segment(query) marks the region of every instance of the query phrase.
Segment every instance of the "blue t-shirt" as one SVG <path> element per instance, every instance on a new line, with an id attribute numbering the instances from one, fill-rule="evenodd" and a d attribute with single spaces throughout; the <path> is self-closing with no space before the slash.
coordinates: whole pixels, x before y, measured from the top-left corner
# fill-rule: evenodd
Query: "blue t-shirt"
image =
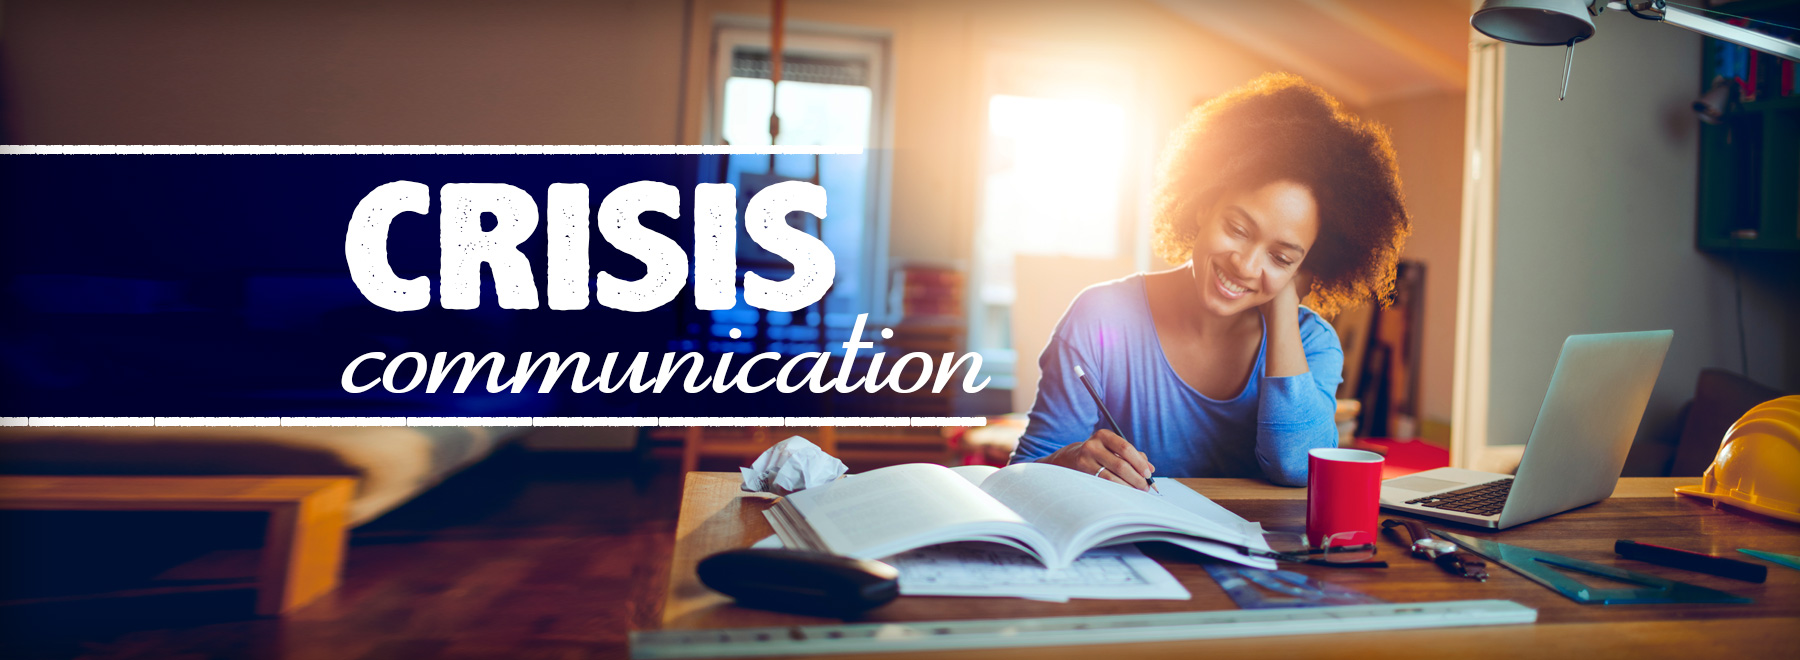
<path id="1" fill-rule="evenodd" d="M 1335 330 L 1308 307 L 1299 308 L 1300 336 L 1310 371 L 1291 377 L 1265 377 L 1267 329 L 1244 391 L 1224 400 L 1207 398 L 1180 378 L 1164 355 L 1150 311 L 1143 274 L 1090 286 L 1074 299 L 1039 358 L 1041 374 L 1028 426 L 1012 461 L 1036 461 L 1066 445 L 1084 440 L 1105 424 L 1096 404 L 1075 375 L 1074 366 L 1082 365 L 1129 441 L 1148 456 L 1159 477 L 1264 477 L 1279 485 L 1304 486 L 1306 481 L 1308 450 L 1336 446 L 1335 391 L 1342 379 L 1343 353 Z"/>

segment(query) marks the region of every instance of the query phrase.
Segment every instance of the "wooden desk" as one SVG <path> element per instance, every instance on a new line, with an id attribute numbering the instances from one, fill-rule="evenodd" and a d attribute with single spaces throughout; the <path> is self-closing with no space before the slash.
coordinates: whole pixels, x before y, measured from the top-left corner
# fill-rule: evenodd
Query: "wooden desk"
<path id="1" fill-rule="evenodd" d="M 349 503 L 357 481 L 349 477 L 113 476 L 0 476 L 0 509 L 20 510 L 103 511 L 248 511 L 268 513 L 260 566 L 254 581 L 257 614 L 265 615 L 283 614 L 307 604 L 337 587 L 344 554 Z"/>
<path id="2" fill-rule="evenodd" d="M 1439 522 L 1434 526 L 1706 586 L 1753 598 L 1755 603 L 1738 605 L 1579 605 L 1498 565 L 1486 584 L 1452 577 L 1432 564 L 1410 558 L 1392 535 L 1384 538 L 1381 552 L 1390 569 L 1338 569 L 1304 566 L 1295 569 L 1394 602 L 1490 599 L 1512 600 L 1539 610 L 1539 624 L 1530 625 L 1136 644 L 1102 651 L 1135 658 L 1243 653 L 1337 657 L 1416 656 L 1440 649 L 1447 657 L 1518 657 L 1533 651 L 1553 650 L 1558 656 L 1728 658 L 1783 656 L 1800 647 L 1800 571 L 1771 565 L 1767 583 L 1754 584 L 1620 559 L 1611 550 L 1620 537 L 1731 556 L 1739 546 L 1800 554 L 1800 526 L 1713 507 L 1672 493 L 1673 486 L 1698 482 L 1697 478 L 1624 479 L 1609 500 L 1496 534 Z M 746 546 L 772 533 L 761 513 L 774 499 L 740 492 L 738 474 L 688 473 L 661 624 L 666 630 L 832 623 L 836 621 L 740 608 L 698 583 L 694 566 L 713 552 Z M 1057 616 L 1232 609 L 1231 600 L 1184 551 L 1163 545 L 1147 548 L 1194 594 L 1190 601 L 1074 601 L 1060 604 L 1011 599 L 905 597 L 871 613 L 870 622 Z M 1306 491 L 1240 479 L 1182 479 L 1188 486 L 1273 531 L 1303 529 Z M 985 658 L 1041 658 L 1047 655 L 1086 656 L 1100 651 L 1101 646 L 1060 649 L 1019 649 L 970 652 Z"/>

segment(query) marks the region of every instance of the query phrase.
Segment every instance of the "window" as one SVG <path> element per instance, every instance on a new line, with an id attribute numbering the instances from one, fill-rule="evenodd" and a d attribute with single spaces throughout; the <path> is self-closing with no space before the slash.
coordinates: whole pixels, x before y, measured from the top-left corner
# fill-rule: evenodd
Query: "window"
<path id="1" fill-rule="evenodd" d="M 1119 245 L 1119 199 L 1125 147 L 1124 110 L 1119 104 L 1098 101 L 992 95 L 988 101 L 987 156 L 983 179 L 980 244 L 984 246 L 983 272 L 984 287 L 995 290 L 987 299 L 1010 302 L 1014 254 L 1079 257 L 1100 259 L 1116 257 Z"/>
<path id="2" fill-rule="evenodd" d="M 792 225 L 820 237 L 836 256 L 838 272 L 833 287 L 820 305 L 793 314 L 765 313 L 743 303 L 741 291 L 737 308 L 714 312 L 710 335 L 713 349 L 796 353 L 837 348 L 861 312 L 881 317 L 884 294 L 877 290 L 886 261 L 886 237 L 882 190 L 885 185 L 884 163 L 878 148 L 884 134 L 883 68 L 886 43 L 877 39 L 788 31 L 779 96 L 779 145 L 855 146 L 866 150 L 860 155 L 727 156 L 716 179 L 738 187 L 740 219 L 748 198 L 763 187 L 784 179 L 813 180 L 828 190 L 827 218 L 822 221 L 800 213 L 788 217 Z M 718 29 L 709 141 L 740 146 L 770 146 L 770 106 L 776 91 L 771 83 L 771 60 L 767 29 L 725 27 Z M 740 274 L 751 269 L 771 279 L 785 277 L 786 262 L 758 247 L 739 225 Z M 726 341 L 732 328 L 738 328 L 741 340 Z"/>
<path id="3" fill-rule="evenodd" d="M 874 92 L 870 85 L 869 64 L 861 57 L 826 57 L 789 54 L 784 60 L 784 79 L 781 86 L 781 145 L 845 145 L 869 148 Z M 766 47 L 734 46 L 728 76 L 724 82 L 720 135 L 725 143 L 743 146 L 770 145 L 768 113 L 772 92 L 770 55 Z"/>
<path id="4" fill-rule="evenodd" d="M 1125 104 L 1131 89 L 1129 72 L 1101 62 L 1044 55 L 996 55 L 990 65 L 975 242 L 971 348 L 996 361 L 996 370 L 1009 369 L 1019 358 L 1013 345 L 1012 307 L 1017 298 L 1015 257 L 1023 255 L 1109 260 L 1120 258 L 1124 246 L 1136 232 L 1125 232 L 1126 190 L 1131 129 Z M 1017 347 L 1029 352 L 1037 347 Z"/>

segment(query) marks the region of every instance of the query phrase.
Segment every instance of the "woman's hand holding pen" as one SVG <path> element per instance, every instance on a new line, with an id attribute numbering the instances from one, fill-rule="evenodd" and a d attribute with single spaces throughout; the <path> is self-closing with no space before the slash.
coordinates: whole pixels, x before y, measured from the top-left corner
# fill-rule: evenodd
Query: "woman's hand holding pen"
<path id="1" fill-rule="evenodd" d="M 1086 441 L 1069 444 L 1037 462 L 1052 464 L 1091 474 L 1141 490 L 1151 490 L 1148 478 L 1152 476 L 1155 468 L 1149 462 L 1145 454 L 1137 450 L 1126 440 L 1110 430 L 1103 429 L 1095 431 Z"/>

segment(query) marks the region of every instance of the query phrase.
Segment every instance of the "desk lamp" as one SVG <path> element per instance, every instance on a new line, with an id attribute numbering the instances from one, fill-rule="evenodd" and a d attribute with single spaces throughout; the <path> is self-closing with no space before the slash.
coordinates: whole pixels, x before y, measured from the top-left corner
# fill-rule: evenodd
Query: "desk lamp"
<path id="1" fill-rule="evenodd" d="M 1645 20 L 1661 21 L 1711 37 L 1794 61 L 1800 61 L 1800 45 L 1670 5 L 1664 0 L 1631 0 L 1623 2 L 1603 0 L 1487 0 L 1470 18 L 1471 27 L 1501 42 L 1523 45 L 1567 47 L 1562 95 L 1566 97 L 1569 76 L 1572 66 L 1574 44 L 1594 36 L 1596 29 L 1592 18 L 1606 9 L 1623 10 Z"/>

